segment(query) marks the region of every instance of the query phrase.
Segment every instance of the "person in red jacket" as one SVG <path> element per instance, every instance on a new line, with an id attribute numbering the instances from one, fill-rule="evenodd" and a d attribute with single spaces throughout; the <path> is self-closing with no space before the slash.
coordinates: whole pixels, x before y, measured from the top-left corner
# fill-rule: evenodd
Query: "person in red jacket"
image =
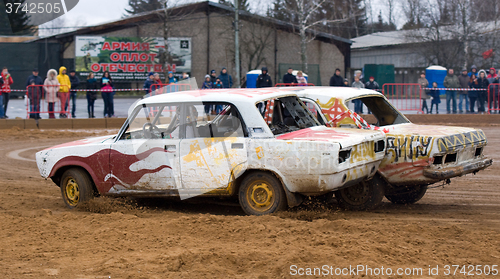
<path id="1" fill-rule="evenodd" d="M 0 78 L 0 119 L 5 119 L 3 108 L 3 103 L 2 92 L 1 88 L 3 85 L 3 80 L 4 79 Z"/>
<path id="2" fill-rule="evenodd" d="M 4 118 L 9 118 L 6 114 L 9 100 L 9 96 L 11 91 L 11 85 L 13 84 L 13 80 L 12 77 L 8 71 L 8 67 L 4 67 L 1 74 L 1 78 L 3 82 L 2 86 L 1 87 L 1 93 L 3 100 L 3 114 Z"/>

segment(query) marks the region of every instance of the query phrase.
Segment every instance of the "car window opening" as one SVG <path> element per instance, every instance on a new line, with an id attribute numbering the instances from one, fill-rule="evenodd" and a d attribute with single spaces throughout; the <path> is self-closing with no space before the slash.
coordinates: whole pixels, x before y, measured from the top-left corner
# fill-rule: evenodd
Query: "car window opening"
<path id="1" fill-rule="evenodd" d="M 389 104 L 387 100 L 381 97 L 373 96 L 367 97 L 356 98 L 362 101 L 364 105 L 368 108 L 375 117 L 378 123 L 372 123 L 376 126 L 381 127 L 391 125 L 401 124 L 410 122 L 402 116 L 398 111 Z"/>
<path id="2" fill-rule="evenodd" d="M 239 113 L 233 105 L 226 103 L 204 103 L 198 105 L 186 104 L 175 106 L 162 105 L 160 106 L 147 106 L 141 109 L 137 116 L 131 120 L 125 132 L 120 139 L 170 139 L 193 138 L 237 137 L 246 137 L 244 126 Z"/>
<path id="3" fill-rule="evenodd" d="M 298 98 L 294 96 L 290 96 L 258 103 L 256 106 L 259 110 L 268 124 L 269 127 L 275 136 L 276 135 L 291 132 L 320 125 L 316 118 Z"/>

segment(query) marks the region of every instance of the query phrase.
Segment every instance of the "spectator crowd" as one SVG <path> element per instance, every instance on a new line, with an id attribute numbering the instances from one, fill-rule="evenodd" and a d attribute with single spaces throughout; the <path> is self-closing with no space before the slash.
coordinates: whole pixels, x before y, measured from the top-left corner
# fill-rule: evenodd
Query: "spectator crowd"
<path id="1" fill-rule="evenodd" d="M 443 83 L 446 89 L 446 107 L 447 113 L 485 113 L 487 107 L 490 109 L 498 109 L 498 85 L 490 88 L 490 85 L 499 84 L 499 76 L 495 68 L 490 68 L 487 74 L 485 70 L 477 70 L 477 66 L 472 65 L 470 73 L 464 68 L 459 76 L 455 75 L 453 69 L 449 69 Z M 489 90 L 491 99 L 488 101 L 488 92 Z M 457 94 L 458 96 L 458 107 L 457 104 Z"/>
<path id="2" fill-rule="evenodd" d="M 484 69 L 478 71 L 477 67 L 473 65 L 469 73 L 466 69 L 462 69 L 461 74 L 456 76 L 453 69 L 448 69 L 447 74 L 443 81 L 444 88 L 439 88 L 438 83 L 433 81 L 431 88 L 424 72 L 423 72 L 417 82 L 422 89 L 422 111 L 428 114 L 432 114 L 435 107 L 435 114 L 439 114 L 440 94 L 441 89 L 445 91 L 446 101 L 446 110 L 448 114 L 467 113 L 485 113 L 488 109 L 500 113 L 500 105 L 499 100 L 500 94 L 500 75 L 494 67 L 490 68 L 487 73 Z M 340 69 L 336 69 L 334 74 L 330 80 L 329 86 L 349 86 L 357 88 L 365 88 L 379 91 L 380 87 L 373 77 L 369 77 L 368 82 L 363 82 L 362 73 L 360 70 L 354 72 L 354 77 L 351 85 L 348 80 L 342 78 Z M 358 100 L 354 100 L 354 110 L 358 113 L 363 113 L 363 106 L 362 102 Z M 426 102 L 430 99 L 430 108 Z M 488 100 L 488 93 L 490 97 Z"/>
<path id="3" fill-rule="evenodd" d="M 34 69 L 26 81 L 27 95 L 29 102 L 29 118 L 40 119 L 40 112 L 45 110 L 40 106 L 43 99 L 47 105 L 48 118 L 55 118 L 57 112 L 60 118 L 67 118 L 69 113 L 75 119 L 77 93 L 76 89 L 86 89 L 87 109 L 89 118 L 95 118 L 95 103 L 99 90 L 104 103 L 103 117 L 114 117 L 114 101 L 115 89 L 111 75 L 108 71 L 104 72 L 102 78 L 97 80 L 94 73 L 90 73 L 85 82 L 81 82 L 74 70 L 70 71 L 68 76 L 66 67 L 62 66 L 58 71 L 50 68 L 45 79 L 40 78 L 38 69 Z M 447 113 L 485 113 L 487 108 L 500 109 L 498 100 L 500 84 L 496 68 L 490 68 L 487 72 L 472 66 L 470 71 L 463 69 L 459 75 L 455 75 L 454 70 L 449 69 L 443 83 L 445 89 Z M 443 88 L 438 88 L 438 83 L 433 82 L 430 88 L 426 76 L 423 72 L 417 82 L 423 90 L 422 93 L 422 111 L 429 114 L 433 113 L 435 107 L 435 113 L 439 113 L 438 107 L 441 102 L 440 93 Z M 337 68 L 328 85 L 346 87 L 365 88 L 379 91 L 380 87 L 372 75 L 365 83 L 360 70 L 354 72 L 354 77 L 351 81 L 341 76 L 341 70 Z M 201 89 L 221 89 L 233 87 L 233 79 L 224 66 L 218 76 L 216 70 L 212 70 L 205 76 Z M 160 78 L 160 74 L 152 72 L 148 74 L 143 86 L 144 93 L 149 94 L 162 86 L 173 84 L 190 78 L 187 73 L 182 73 L 179 79 L 175 77 L 173 72 L 169 71 L 164 83 Z M 8 118 L 7 111 L 11 86 L 15 82 L 5 66 L 0 73 L 0 119 Z M 309 84 L 303 72 L 298 71 L 294 74 L 294 70 L 290 67 L 282 78 L 283 83 L 298 86 L 305 86 Z M 267 67 L 261 67 L 261 74 L 256 78 L 255 88 L 273 87 L 273 82 Z M 354 100 L 354 112 L 363 114 L 363 103 L 359 100 Z M 205 113 L 217 114 L 222 108 L 209 106 L 205 106 Z M 488 101 L 488 90 L 491 84 L 499 84 L 492 89 L 491 101 Z M 426 104 L 429 99 L 431 104 Z M 67 110 L 71 107 L 71 111 Z"/>
<path id="4" fill-rule="evenodd" d="M 47 111 L 50 119 L 56 118 L 56 113 L 58 113 L 60 118 L 68 118 L 69 112 L 73 118 L 75 118 L 76 109 L 77 89 L 86 89 L 87 107 L 89 118 L 95 118 L 94 110 L 94 106 L 98 91 L 100 91 L 104 104 L 104 117 L 114 117 L 114 111 L 113 98 L 115 91 L 112 79 L 108 71 L 104 72 L 100 81 L 96 80 L 93 73 L 89 74 L 85 83 L 85 88 L 83 88 L 82 84 L 75 71 L 71 70 L 68 76 L 66 67 L 61 66 L 57 72 L 56 69 L 49 69 L 44 80 L 40 77 L 38 69 L 33 69 L 31 74 L 26 81 L 26 89 L 29 108 L 29 117 L 33 119 L 41 119 L 40 112 Z M 14 82 L 9 73 L 7 68 L 3 68 L 0 78 L 0 113 L 0 119 L 4 119 L 8 118 L 7 113 L 8 103 L 11 91 L 11 86 Z M 46 103 L 47 108 L 42 107 L 42 103 Z M 71 101 L 71 111 L 69 110 L 70 106 Z"/>
<path id="5" fill-rule="evenodd" d="M 477 113 L 485 113 L 489 109 L 496 109 L 498 112 L 499 106 L 498 101 L 500 84 L 499 83 L 499 76 L 495 68 L 489 68 L 488 73 L 484 70 L 478 70 L 474 64 L 469 72 L 464 68 L 459 75 L 455 75 L 454 69 L 448 69 L 445 77 L 443 83 L 446 99 L 446 111 L 448 114 Z M 439 88 L 437 82 L 433 82 L 432 87 L 428 89 L 429 83 L 425 77 L 425 73 L 422 73 L 417 83 L 424 89 L 422 99 L 422 111 L 431 115 L 434 105 L 436 108 L 436 113 L 439 113 L 438 110 L 439 103 L 441 103 L 439 91 L 444 90 Z M 431 99 L 431 109 L 427 105 L 427 99 Z M 488 100 L 488 94 L 490 94 L 490 100 Z"/>

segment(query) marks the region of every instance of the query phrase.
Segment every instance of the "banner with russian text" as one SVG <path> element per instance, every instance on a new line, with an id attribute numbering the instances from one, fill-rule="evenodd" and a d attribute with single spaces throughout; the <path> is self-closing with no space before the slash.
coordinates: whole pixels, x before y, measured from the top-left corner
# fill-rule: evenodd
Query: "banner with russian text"
<path id="1" fill-rule="evenodd" d="M 103 71 L 109 71 L 113 79 L 118 81 L 135 80 L 144 80 L 149 72 L 158 72 L 163 80 L 164 69 L 163 62 L 169 62 L 165 64 L 168 71 L 173 71 L 174 73 L 191 72 L 191 38 L 169 38 L 167 42 L 168 46 L 169 56 L 162 55 L 165 51 L 165 45 L 164 38 L 156 37 L 114 37 L 92 36 L 76 36 L 75 41 L 75 69 L 82 77 L 86 77 L 91 72 L 95 73 L 96 78 L 101 78 Z M 162 61 L 161 57 L 168 57 L 168 61 Z"/>

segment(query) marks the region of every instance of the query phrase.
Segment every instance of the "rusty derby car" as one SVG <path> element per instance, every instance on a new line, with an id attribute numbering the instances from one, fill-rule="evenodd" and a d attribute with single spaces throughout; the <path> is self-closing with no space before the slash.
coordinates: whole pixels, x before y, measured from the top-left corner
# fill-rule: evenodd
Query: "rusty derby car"
<path id="1" fill-rule="evenodd" d="M 270 88 L 260 89 L 197 90 L 159 95 L 140 100 L 131 109 L 130 115 L 117 135 L 79 140 L 45 149 L 35 154 L 41 177 L 49 178 L 61 188 L 63 199 L 67 206 L 73 208 L 97 195 L 142 197 L 147 196 L 173 196 L 185 199 L 197 196 L 208 197 L 237 197 L 242 208 L 248 214 L 263 215 L 300 204 L 304 196 L 343 191 L 350 195 L 339 195 L 339 202 L 344 208 L 359 209 L 370 208 L 378 205 L 383 197 L 383 192 L 367 193 L 359 190 L 362 185 L 375 174 L 385 154 L 385 134 L 380 131 L 339 128 L 332 129 L 320 124 L 298 97 L 291 91 Z"/>
<path id="2" fill-rule="evenodd" d="M 451 178 L 477 172 L 486 168 L 492 164 L 492 159 L 485 157 L 484 148 L 487 144 L 486 136 L 482 130 L 472 128 L 413 124 L 381 94 L 373 90 L 344 87 L 296 87 L 295 92 L 322 124 L 328 127 L 348 127 L 360 130 L 374 130 L 383 131 L 387 136 L 386 143 L 387 153 L 382 162 L 377 173 L 372 180 L 372 184 L 379 184 L 383 185 L 385 196 L 389 201 L 399 204 L 409 204 L 417 202 L 424 196 L 429 185 L 442 181 L 449 183 Z M 354 101 L 359 101 L 370 110 L 372 115 L 366 117 L 373 123 L 369 123 L 361 116 L 353 111 Z"/>

